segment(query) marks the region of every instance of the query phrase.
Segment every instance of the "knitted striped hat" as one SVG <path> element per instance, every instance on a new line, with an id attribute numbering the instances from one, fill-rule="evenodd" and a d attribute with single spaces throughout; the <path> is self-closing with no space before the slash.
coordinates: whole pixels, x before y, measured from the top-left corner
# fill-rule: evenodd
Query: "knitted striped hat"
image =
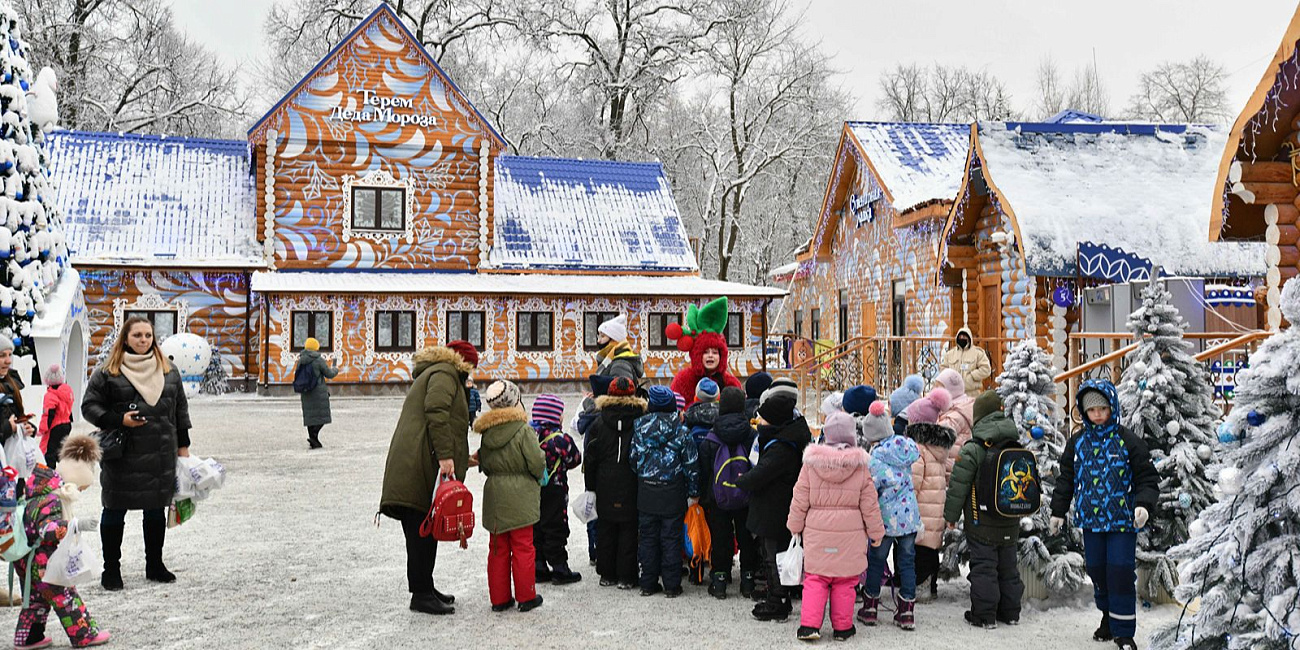
<path id="1" fill-rule="evenodd" d="M 531 416 L 532 420 L 539 423 L 552 425 L 556 427 L 561 427 L 565 408 L 564 402 L 557 396 L 553 394 L 541 394 L 533 401 Z"/>
<path id="2" fill-rule="evenodd" d="M 685 398 L 681 395 L 674 392 L 674 396 L 676 403 L 676 407 L 679 412 L 685 410 L 686 404 Z"/>

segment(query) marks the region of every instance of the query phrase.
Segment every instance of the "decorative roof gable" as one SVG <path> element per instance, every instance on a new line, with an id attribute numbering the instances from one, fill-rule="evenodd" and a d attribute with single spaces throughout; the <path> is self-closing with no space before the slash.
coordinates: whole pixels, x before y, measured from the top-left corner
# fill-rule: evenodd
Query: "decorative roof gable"
<path id="1" fill-rule="evenodd" d="M 956 124 L 848 122 L 849 129 L 879 179 L 897 212 L 901 213 L 927 202 L 935 200 L 952 200 L 960 187 L 970 136 L 970 125 Z"/>
<path id="2" fill-rule="evenodd" d="M 334 124 L 350 122 L 367 131 L 380 130 L 385 123 L 400 124 L 403 117 L 422 127 L 444 128 L 448 125 L 459 131 L 477 131 L 489 136 L 496 150 L 504 148 L 507 142 L 473 105 L 386 3 L 381 3 L 363 20 L 249 130 L 250 143 L 263 142 L 269 130 L 296 135 L 325 132 L 347 137 L 347 133 L 336 129 L 307 129 L 303 121 L 328 121 Z M 366 88 L 367 69 L 381 68 L 382 87 Z M 381 100 L 411 101 L 409 106 L 382 105 Z M 395 117 L 381 119 L 376 115 L 390 112 Z M 476 144 L 465 143 L 476 150 Z"/>
<path id="3" fill-rule="evenodd" d="M 254 191 L 246 142 L 57 130 L 47 135 L 47 153 L 50 163 L 50 174 L 57 187 L 55 201 L 64 215 L 70 252 L 75 263 L 138 266 L 264 266 L 256 239 L 253 209 Z"/>
<path id="4" fill-rule="evenodd" d="M 699 272 L 667 179 L 660 164 L 500 156 L 495 165 L 494 237 L 490 266 L 505 269 L 617 270 L 652 272 Z"/>

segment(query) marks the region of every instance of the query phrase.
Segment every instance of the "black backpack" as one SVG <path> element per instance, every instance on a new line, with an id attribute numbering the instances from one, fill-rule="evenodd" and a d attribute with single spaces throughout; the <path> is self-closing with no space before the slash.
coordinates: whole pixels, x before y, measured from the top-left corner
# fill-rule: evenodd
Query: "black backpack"
<path id="1" fill-rule="evenodd" d="M 293 391 L 300 394 L 309 392 L 315 389 L 319 382 L 319 378 L 311 363 L 301 364 L 296 367 L 293 383 Z"/>
<path id="2" fill-rule="evenodd" d="M 985 444 L 986 453 L 984 461 L 979 468 L 974 490 L 974 502 L 976 514 L 1005 519 L 1017 519 L 1033 515 L 1040 509 L 1042 500 L 1041 480 L 1035 455 L 1016 440 L 1008 440 L 992 445 Z"/>

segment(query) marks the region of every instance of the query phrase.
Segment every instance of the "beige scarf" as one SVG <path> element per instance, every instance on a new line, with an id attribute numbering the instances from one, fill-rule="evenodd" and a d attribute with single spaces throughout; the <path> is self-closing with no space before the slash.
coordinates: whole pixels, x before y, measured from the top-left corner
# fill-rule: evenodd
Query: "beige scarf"
<path id="1" fill-rule="evenodd" d="M 148 354 L 141 355 L 130 352 L 124 352 L 120 368 L 122 373 L 134 387 L 147 404 L 151 406 L 156 405 L 162 393 L 165 382 L 165 375 L 160 368 L 155 355 L 151 350 Z"/>

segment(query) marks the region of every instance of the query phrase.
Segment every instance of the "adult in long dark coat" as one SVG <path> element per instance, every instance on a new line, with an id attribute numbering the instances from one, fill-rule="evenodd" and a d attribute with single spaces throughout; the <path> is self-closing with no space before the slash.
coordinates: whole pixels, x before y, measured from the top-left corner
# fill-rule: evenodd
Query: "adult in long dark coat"
<path id="1" fill-rule="evenodd" d="M 338 369 L 329 366 L 319 351 L 320 345 L 316 338 L 309 338 L 305 341 L 304 349 L 300 354 L 295 370 L 295 376 L 299 369 L 306 367 L 316 376 L 315 387 L 300 394 L 303 422 L 308 431 L 309 449 L 318 449 L 323 447 L 319 440 L 319 434 L 323 426 L 332 422 L 330 406 L 330 393 L 326 381 L 338 375 Z"/>
<path id="2" fill-rule="evenodd" d="M 406 397 L 391 441 L 383 479 L 380 512 L 401 522 L 406 542 L 408 587 L 412 595 L 410 610 L 433 614 L 454 614 L 454 597 L 436 590 L 433 576 L 437 553 L 437 540 L 419 535 L 419 529 L 430 508 L 434 492 L 441 476 L 463 481 L 470 464 L 468 434 L 470 423 L 466 380 L 478 362 L 477 350 L 467 341 L 453 341 L 444 346 L 427 347 L 414 356 L 414 381 Z"/>
<path id="3" fill-rule="evenodd" d="M 166 532 L 165 510 L 174 497 L 177 456 L 189 456 L 191 419 L 180 375 L 155 344 L 152 324 L 144 318 L 128 318 L 105 363 L 95 371 L 84 392 L 82 415 L 103 432 L 123 431 L 122 456 L 103 459 L 101 477 L 103 512 L 99 528 L 103 545 L 104 569 L 101 580 L 104 589 L 117 590 L 124 588 L 120 570 L 121 547 L 127 510 L 142 510 L 146 561 L 146 578 L 154 582 L 173 583 L 176 577 L 166 567 L 162 558 Z"/>

